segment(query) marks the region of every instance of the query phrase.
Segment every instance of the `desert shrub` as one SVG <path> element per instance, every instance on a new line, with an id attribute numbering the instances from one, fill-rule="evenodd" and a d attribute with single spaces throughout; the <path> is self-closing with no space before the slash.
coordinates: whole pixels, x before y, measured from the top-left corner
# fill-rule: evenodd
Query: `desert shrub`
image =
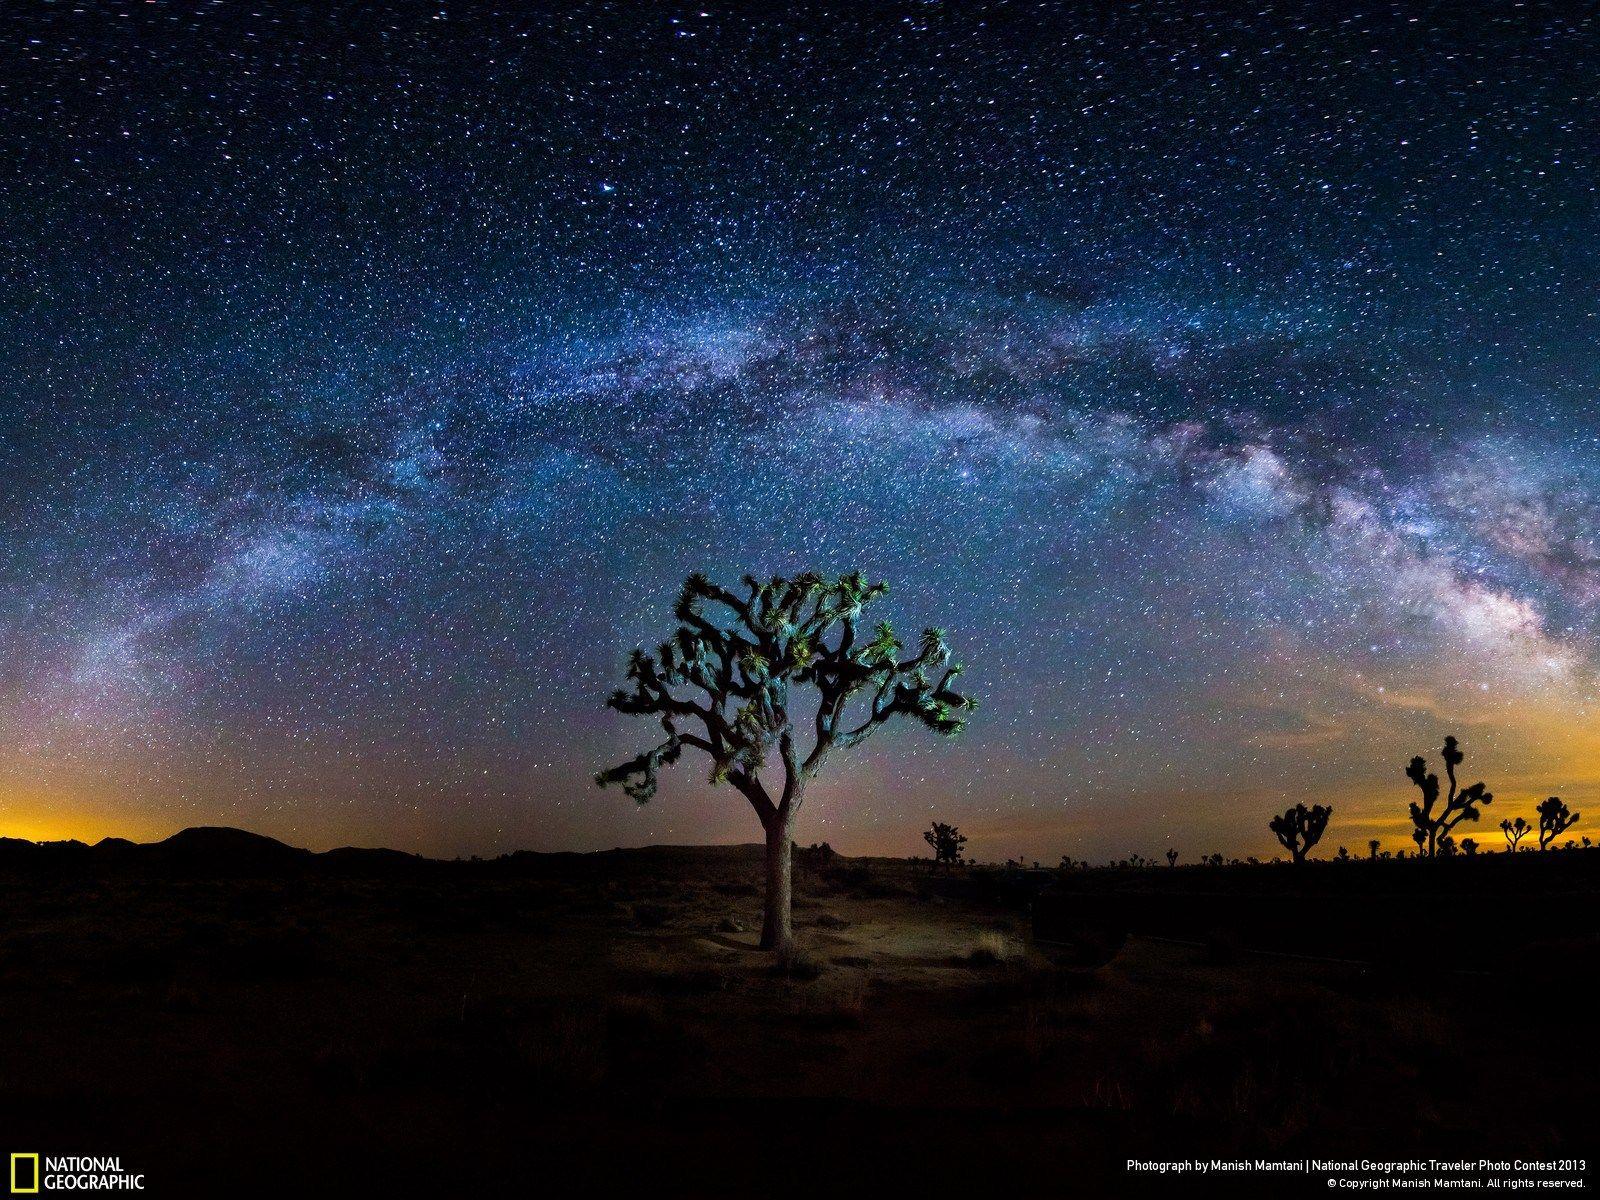
<path id="1" fill-rule="evenodd" d="M 856 864 L 831 866 L 822 871 L 822 877 L 833 890 L 858 898 L 881 898 L 896 894 L 896 889 L 890 886 L 869 867 Z"/>
<path id="2" fill-rule="evenodd" d="M 631 912 L 634 922 L 640 927 L 646 929 L 656 929 L 666 924 L 671 914 L 671 910 L 666 905 L 652 902 L 645 902 L 633 905 Z"/>
<path id="3" fill-rule="evenodd" d="M 820 977 L 826 968 L 821 960 L 803 950 L 797 948 L 791 951 L 779 954 L 772 965 L 771 972 L 774 976 L 800 981 L 813 981 Z"/>
<path id="4" fill-rule="evenodd" d="M 964 965 L 980 968 L 998 965 L 1015 957 L 1017 952 L 1016 947 L 1010 938 L 1000 932 L 988 931 L 979 935 L 974 946 L 962 959 Z"/>
<path id="5" fill-rule="evenodd" d="M 7 938 L 0 946 L 0 970 L 33 970 L 44 962 L 48 940 L 45 935 L 37 933 L 19 933 Z"/>
<path id="6" fill-rule="evenodd" d="M 254 982 L 308 978 L 325 973 L 329 965 L 323 936 L 296 923 L 262 930 L 247 930 L 230 934 L 202 958 L 201 964 L 219 978 L 242 982 Z"/>
<path id="7" fill-rule="evenodd" d="M 552 1091 L 586 1090 L 599 1086 L 607 1074 L 606 1043 L 602 1035 L 602 1021 L 593 1013 L 565 1010 L 552 1014 L 521 1032 L 516 1041 L 519 1060 L 526 1069 L 528 1082 L 537 1090 Z"/>
<path id="8" fill-rule="evenodd" d="M 867 980 L 852 973 L 843 983 L 820 992 L 808 992 L 796 1001 L 791 1014 L 796 1023 L 811 1029 L 826 1030 L 857 1028 L 865 1022 L 870 988 Z"/>
<path id="9" fill-rule="evenodd" d="M 181 962 L 193 955 L 185 953 L 175 938 L 129 938 L 112 944 L 88 959 L 87 974 L 92 978 L 115 984 L 143 985 L 171 981 Z"/>
<path id="10" fill-rule="evenodd" d="M 1385 1106 L 1396 1116 L 1411 1116 L 1420 1100 L 1413 1087 L 1419 1067 L 1433 1068 L 1455 1054 L 1434 1013 L 1416 1005 L 1369 1004 L 1312 988 L 1263 988 L 1221 998 L 1209 1006 L 1194 1028 L 1180 1039 L 1147 1045 L 1140 1084 L 1140 1104 L 1159 1104 L 1185 1116 L 1224 1116 L 1232 1132 L 1245 1144 L 1277 1147 L 1361 1107 L 1380 1123 Z M 1376 1073 L 1394 1084 L 1383 1096 L 1374 1096 L 1369 1083 Z"/>
<path id="11" fill-rule="evenodd" d="M 667 965 L 645 973 L 642 980 L 647 989 L 666 995 L 701 995 L 729 990 L 732 978 L 726 970 L 710 964 Z"/>
<path id="12" fill-rule="evenodd" d="M 705 1052 L 706 1047 L 681 1018 L 662 1008 L 660 1004 L 640 997 L 620 997 L 607 1007 L 604 1022 L 604 1042 L 608 1080 L 621 1085 L 654 1084 L 680 1073 Z"/>

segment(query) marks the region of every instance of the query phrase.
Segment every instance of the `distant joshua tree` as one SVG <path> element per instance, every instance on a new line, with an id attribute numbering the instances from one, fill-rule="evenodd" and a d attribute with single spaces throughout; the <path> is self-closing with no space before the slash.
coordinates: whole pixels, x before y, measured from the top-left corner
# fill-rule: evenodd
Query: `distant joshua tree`
<path id="1" fill-rule="evenodd" d="M 1336 857 L 1340 862 L 1347 862 L 1351 859 L 1351 855 L 1347 847 L 1340 845 L 1337 850 Z"/>
<path id="2" fill-rule="evenodd" d="M 1178 859 L 1179 855 L 1177 849 L 1168 849 L 1165 856 L 1169 867 L 1174 867 Z"/>
<path id="3" fill-rule="evenodd" d="M 1478 850 L 1478 844 L 1474 838 L 1470 837 L 1464 837 L 1460 844 L 1462 852 L 1467 856 L 1472 856 L 1476 854 Z"/>
<path id="4" fill-rule="evenodd" d="M 1380 843 L 1379 839 L 1371 839 L 1368 844 L 1369 854 L 1369 858 L 1374 859 L 1378 858 L 1380 847 Z"/>
<path id="5" fill-rule="evenodd" d="M 1532 827 L 1519 815 L 1513 820 L 1508 819 L 1502 821 L 1500 826 L 1507 842 L 1509 852 L 1515 852 L 1521 840 L 1531 831 Z"/>
<path id="6" fill-rule="evenodd" d="M 968 840 L 954 825 L 934 822 L 930 830 L 923 832 L 923 838 L 934 851 L 934 865 L 942 865 L 948 870 L 959 863 L 961 859 L 961 852 Z"/>
<path id="7" fill-rule="evenodd" d="M 1546 850 L 1556 837 L 1576 823 L 1581 814 L 1570 812 L 1567 805 L 1558 797 L 1551 796 L 1537 806 L 1539 850 Z"/>
<path id="8" fill-rule="evenodd" d="M 1422 793 L 1422 804 L 1410 803 L 1409 812 L 1415 828 L 1413 839 L 1418 843 L 1418 852 L 1432 856 L 1438 853 L 1439 839 L 1448 834 L 1463 820 L 1479 820 L 1479 805 L 1486 806 L 1492 802 L 1493 796 L 1481 781 L 1464 788 L 1459 788 L 1455 768 L 1465 759 L 1456 738 L 1450 735 L 1445 740 L 1442 751 L 1449 785 L 1442 808 L 1435 812 L 1435 806 L 1440 799 L 1441 784 L 1437 774 L 1427 772 L 1426 760 L 1421 756 L 1414 757 L 1406 769 L 1406 775 Z"/>
<path id="9" fill-rule="evenodd" d="M 976 703 L 953 688 L 960 671 L 940 630 L 926 629 L 918 647 L 909 653 L 886 621 L 869 634 L 860 629 L 863 608 L 887 593 L 887 584 L 866 582 L 859 572 L 831 580 L 814 572 L 762 582 L 746 575 L 741 595 L 695 573 L 685 583 L 672 610 L 679 627 L 655 654 L 634 650 L 627 671 L 628 687 L 613 693 L 607 704 L 620 713 L 656 717 L 666 738 L 634 759 L 596 775 L 599 786 L 620 785 L 636 802 L 648 802 L 657 792 L 659 768 L 677 762 L 686 747 L 699 750 L 711 760 L 710 783 L 729 783 L 751 804 L 766 834 L 766 902 L 761 947 L 792 951 L 792 828 L 807 786 L 831 754 L 856 747 L 892 718 L 908 717 L 947 737 L 959 733 Z M 809 749 L 802 747 L 802 722 L 811 729 Z M 791 699 L 792 688 L 812 693 L 804 699 Z"/>
<path id="10" fill-rule="evenodd" d="M 1332 811 L 1330 806 L 1314 805 L 1308 809 L 1303 803 L 1297 803 L 1279 816 L 1274 816 L 1269 823 L 1269 827 L 1283 846 L 1290 851 L 1294 864 L 1302 863 L 1310 849 L 1319 841 L 1325 830 Z"/>

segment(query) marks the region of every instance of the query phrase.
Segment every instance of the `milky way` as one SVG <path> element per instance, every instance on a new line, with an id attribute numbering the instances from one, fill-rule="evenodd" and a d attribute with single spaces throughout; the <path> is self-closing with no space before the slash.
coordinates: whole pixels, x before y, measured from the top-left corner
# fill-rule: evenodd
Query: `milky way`
<path id="1" fill-rule="evenodd" d="M 649 736 L 601 707 L 632 644 L 656 640 L 683 575 L 858 568 L 893 583 L 892 616 L 947 626 L 984 706 L 958 744 L 897 731 L 837 770 L 808 803 L 799 836 L 858 851 L 914 852 L 929 815 L 958 821 L 984 857 L 1266 851 L 1268 810 L 1299 798 L 1335 804 L 1330 842 L 1403 837 L 1406 760 L 1455 731 L 1510 813 L 1549 793 L 1600 800 L 1600 594 L 1595 22 L 1582 7 L 881 5 L 763 15 L 659 6 L 317 6 L 160 3 L 7 6 L 0 62 L 5 373 L 0 386 L 0 834 L 157 836 L 187 823 L 236 823 L 315 846 L 355 840 L 451 854 L 751 837 L 749 815 L 687 765 L 645 810 L 589 786 L 590 775 Z"/>

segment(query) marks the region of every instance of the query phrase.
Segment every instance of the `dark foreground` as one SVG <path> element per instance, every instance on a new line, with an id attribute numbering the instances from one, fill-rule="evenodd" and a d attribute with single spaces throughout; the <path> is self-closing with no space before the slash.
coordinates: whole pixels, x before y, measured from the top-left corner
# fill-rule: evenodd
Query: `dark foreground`
<path id="1" fill-rule="evenodd" d="M 758 916 L 756 847 L 533 857 L 457 866 L 371 856 L 305 861 L 200 845 L 157 861 L 5 858 L 0 868 L 0 1151 L 119 1156 L 152 1195 L 361 1194 L 404 1185 L 409 1194 L 488 1195 L 573 1183 L 698 1192 L 893 1191 L 950 1184 L 1025 1194 L 1194 1194 L 1193 1182 L 1128 1178 L 1125 1158 L 1581 1157 L 1594 1151 L 1593 933 L 1544 946 L 1492 902 L 1431 904 L 1425 891 L 1390 917 L 1425 938 L 1445 924 L 1470 921 L 1515 970 L 1429 961 L 1336 962 L 1256 954 L 1227 937 L 1169 940 L 1138 929 L 1106 966 L 1064 967 L 1028 945 L 1027 887 L 1000 874 L 939 877 L 906 862 L 807 859 L 796 868 L 802 957 L 783 975 L 753 945 Z M 1252 1181 L 1270 1194 L 1328 1194 L 1321 1177 Z M 1564 890 L 1592 887 L 1590 855 L 1570 856 Z M 1264 867 L 1248 889 L 1291 885 L 1286 869 Z"/>

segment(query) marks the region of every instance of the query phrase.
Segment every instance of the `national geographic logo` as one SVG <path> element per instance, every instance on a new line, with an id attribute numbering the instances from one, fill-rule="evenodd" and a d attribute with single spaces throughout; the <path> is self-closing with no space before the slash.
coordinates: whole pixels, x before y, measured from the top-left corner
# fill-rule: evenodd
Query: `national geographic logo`
<path id="1" fill-rule="evenodd" d="M 39 1192 L 40 1162 L 39 1154 L 12 1153 L 10 1159 L 10 1189 L 13 1194 L 31 1194 Z"/>
<path id="2" fill-rule="evenodd" d="M 12 1194 L 37 1194 L 41 1192 L 72 1191 L 143 1191 L 145 1186 L 143 1174 L 124 1171 L 119 1156 L 42 1156 L 38 1153 L 14 1153 L 10 1154 L 10 1190 Z"/>

